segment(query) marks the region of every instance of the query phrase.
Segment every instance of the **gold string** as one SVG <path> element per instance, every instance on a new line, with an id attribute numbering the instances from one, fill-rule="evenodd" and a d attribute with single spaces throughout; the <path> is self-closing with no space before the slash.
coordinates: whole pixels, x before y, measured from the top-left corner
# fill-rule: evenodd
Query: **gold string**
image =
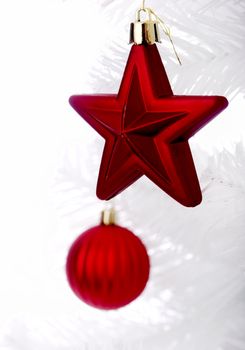
<path id="1" fill-rule="evenodd" d="M 170 29 L 165 23 L 153 10 L 149 8 L 149 10 L 155 17 L 159 23 L 162 29 L 166 36 L 168 36 L 169 40 L 171 44 L 176 57 L 180 65 L 182 65 L 182 63 L 179 56 L 177 52 L 172 38 Z"/>
<path id="2" fill-rule="evenodd" d="M 172 38 L 170 29 L 160 17 L 150 8 L 145 8 L 145 0 L 142 0 L 142 5 L 141 9 L 145 11 L 146 10 L 148 10 L 155 18 L 158 22 L 166 36 L 168 36 L 169 40 L 171 44 L 175 55 L 180 65 L 182 65 L 182 63 L 176 49 Z"/>

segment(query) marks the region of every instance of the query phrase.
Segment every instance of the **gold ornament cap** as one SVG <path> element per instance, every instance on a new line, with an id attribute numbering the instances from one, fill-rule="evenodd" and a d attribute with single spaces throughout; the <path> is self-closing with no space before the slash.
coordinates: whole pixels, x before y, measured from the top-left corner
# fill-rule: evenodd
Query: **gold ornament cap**
<path id="1" fill-rule="evenodd" d="M 114 225 L 115 223 L 116 216 L 116 212 L 115 212 L 114 208 L 109 208 L 111 209 L 104 209 L 101 214 L 101 224 L 104 225 Z"/>
<path id="2" fill-rule="evenodd" d="M 129 43 L 133 43 L 137 45 L 146 44 L 152 45 L 156 42 L 161 42 L 160 40 L 160 36 L 158 26 L 158 22 L 154 19 L 152 17 L 152 13 L 150 9 L 146 8 L 140 8 L 136 13 L 136 20 L 135 22 L 130 24 L 130 38 Z M 144 12 L 145 18 L 146 19 L 142 20 L 141 21 L 141 17 Z"/>

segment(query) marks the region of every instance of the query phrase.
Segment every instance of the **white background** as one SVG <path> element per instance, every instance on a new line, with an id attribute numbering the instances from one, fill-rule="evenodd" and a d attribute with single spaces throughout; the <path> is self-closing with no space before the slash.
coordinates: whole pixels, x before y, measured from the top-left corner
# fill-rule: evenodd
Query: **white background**
<path id="1" fill-rule="evenodd" d="M 60 310 L 59 295 L 55 304 L 55 294 L 60 291 L 55 289 L 50 276 L 47 278 L 48 269 L 52 268 L 53 275 L 60 274 L 60 264 L 52 261 L 52 250 L 48 255 L 50 240 L 60 232 L 61 221 L 51 201 L 53 183 L 62 152 L 80 143 L 86 148 L 91 140 L 96 138 L 94 132 L 77 116 L 68 103 L 69 96 L 75 93 L 82 93 L 92 91 L 86 85 L 99 57 L 113 35 L 111 25 L 103 17 L 98 3 L 77 1 L 39 0 L 0 0 L 0 116 L 1 120 L 0 133 L 0 279 L 0 325 L 3 334 L 13 320 L 30 316 L 55 314 Z M 237 141 L 244 140 L 245 131 L 244 112 L 245 102 L 241 92 L 234 99 L 221 118 L 216 120 L 200 132 L 193 142 L 212 153 L 214 149 L 226 148 L 233 152 Z M 176 67 L 180 75 L 180 68 Z"/>

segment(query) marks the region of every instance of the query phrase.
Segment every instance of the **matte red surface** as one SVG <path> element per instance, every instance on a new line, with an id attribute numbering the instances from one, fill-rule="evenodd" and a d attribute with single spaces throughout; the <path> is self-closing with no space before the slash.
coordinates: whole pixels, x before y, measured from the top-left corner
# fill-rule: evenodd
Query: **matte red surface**
<path id="1" fill-rule="evenodd" d="M 130 231 L 124 228 L 114 225 L 105 226 L 99 225 L 88 230 L 79 236 L 70 249 L 67 260 L 66 269 L 69 283 L 75 294 L 86 303 L 92 306 L 103 309 L 115 309 L 124 306 L 134 300 L 144 289 L 149 276 L 149 259 L 145 248 L 141 240 Z"/>
<path id="2" fill-rule="evenodd" d="M 159 54 L 155 44 L 146 46 L 142 45 L 133 45 L 128 60 L 119 91 L 117 95 L 87 95 L 71 96 L 70 103 L 73 107 L 106 141 L 101 163 L 97 187 L 97 196 L 101 199 L 109 199 L 118 194 L 144 174 L 169 195 L 180 203 L 186 206 L 196 206 L 201 202 L 202 196 L 189 145 L 187 140 L 226 107 L 228 103 L 225 97 L 219 96 L 174 96 Z"/>

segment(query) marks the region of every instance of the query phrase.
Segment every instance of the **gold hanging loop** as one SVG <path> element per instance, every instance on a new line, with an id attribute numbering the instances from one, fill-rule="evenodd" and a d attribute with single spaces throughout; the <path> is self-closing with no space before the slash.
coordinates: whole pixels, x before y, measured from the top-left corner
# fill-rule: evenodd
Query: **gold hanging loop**
<path id="1" fill-rule="evenodd" d="M 140 8 L 136 13 L 136 21 L 133 23 L 131 23 L 130 30 L 130 38 L 129 42 L 137 45 L 146 44 L 151 45 L 157 42 L 161 43 L 160 36 L 159 32 L 158 25 L 160 25 L 163 31 L 168 38 L 172 46 L 175 55 L 180 65 L 182 65 L 181 61 L 176 49 L 172 38 L 170 29 L 161 18 L 157 15 L 155 11 L 150 8 L 145 7 L 145 0 L 142 0 L 142 4 Z M 146 16 L 145 20 L 141 20 L 141 13 L 144 12 Z"/>

